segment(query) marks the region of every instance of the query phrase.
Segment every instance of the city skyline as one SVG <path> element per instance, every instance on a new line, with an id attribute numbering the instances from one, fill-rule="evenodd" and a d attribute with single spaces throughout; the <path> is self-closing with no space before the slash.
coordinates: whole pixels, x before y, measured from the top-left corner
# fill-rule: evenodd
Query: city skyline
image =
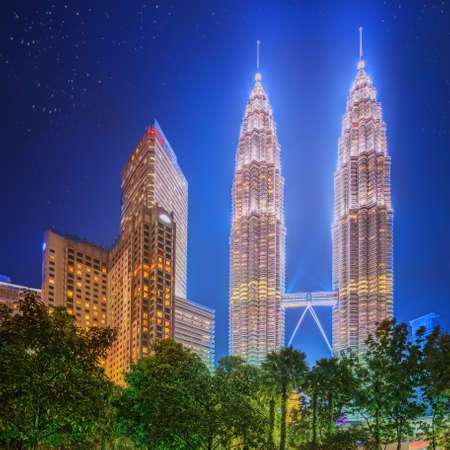
<path id="1" fill-rule="evenodd" d="M 247 22 L 242 18 L 235 36 L 225 41 L 220 33 L 229 28 L 234 13 L 218 8 L 202 12 L 206 24 L 212 21 L 218 30 L 201 24 L 198 38 L 192 35 L 192 42 L 155 38 L 162 50 L 144 51 L 159 63 L 132 75 L 100 66 L 113 77 L 96 77 L 94 89 L 68 111 L 65 99 L 56 106 L 64 111 L 51 116 L 45 103 L 49 101 L 43 90 L 56 82 L 42 69 L 23 78 L 12 72 L 6 59 L 21 37 L 27 12 L 10 9 L 4 36 L 3 68 L 4 102 L 10 106 L 4 114 L 4 161 L 1 185 L 8 219 L 2 222 L 2 234 L 8 239 L 2 244 L 0 272 L 10 276 L 15 283 L 40 287 L 40 247 L 44 230 L 49 227 L 77 234 L 108 247 L 117 234 L 118 173 L 141 129 L 157 115 L 171 140 L 190 185 L 190 226 L 188 249 L 188 297 L 216 309 L 217 358 L 227 353 L 228 264 L 227 237 L 229 231 L 230 197 L 233 159 L 241 113 L 254 71 L 254 41 L 262 40 L 262 73 L 276 115 L 283 152 L 286 199 L 288 291 L 328 289 L 331 284 L 332 175 L 336 164 L 336 144 L 348 89 L 357 59 L 357 27 L 363 24 L 366 34 L 366 54 L 388 126 L 388 144 L 395 162 L 392 191 L 396 210 L 394 230 L 395 315 L 404 322 L 434 309 L 443 315 L 450 294 L 444 278 L 448 273 L 445 199 L 448 195 L 445 170 L 448 159 L 448 104 L 438 90 L 448 90 L 448 40 L 442 39 L 444 18 L 440 10 L 411 11 L 387 6 L 357 6 L 338 28 L 324 16 L 342 17 L 332 5 L 323 2 L 324 15 L 318 10 L 309 13 L 317 30 L 307 24 L 299 30 L 296 22 L 304 11 L 299 7 L 283 8 L 263 6 L 254 10 L 244 7 Z M 299 335 L 293 345 L 315 355 L 323 353 L 324 345 L 307 342 L 320 337 L 312 326 Z M 182 49 L 198 44 L 199 55 L 171 57 L 175 48 Z M 124 43 L 118 53 L 124 60 L 124 67 L 136 58 Z M 169 18 L 178 14 L 163 5 L 152 12 Z M 24 51 L 18 70 L 25 71 L 29 60 Z M 166 36 L 174 26 L 167 22 L 159 33 Z M 93 65 L 85 64 L 83 75 L 97 66 L 93 55 Z M 325 313 L 324 322 L 329 336 L 331 322 Z M 199 60 L 207 57 L 211 63 L 198 68 Z M 277 33 L 265 31 L 271 20 Z M 292 329 L 293 316 L 287 317 L 287 329 Z M 420 188 L 413 180 L 426 177 Z M 315 205 L 324 209 L 314 218 Z M 111 43 L 116 37 L 106 32 L 106 39 Z M 207 34 L 209 46 L 199 36 Z M 422 22 L 411 17 L 416 11 Z M 448 327 L 448 320 L 443 316 L 443 327 Z M 299 61 L 288 66 L 293 56 Z M 266 18 L 273 8 L 273 19 Z M 226 49 L 234 45 L 233 55 Z M 117 18 L 113 7 L 110 17 Z M 84 208 L 86 214 L 76 214 Z"/>

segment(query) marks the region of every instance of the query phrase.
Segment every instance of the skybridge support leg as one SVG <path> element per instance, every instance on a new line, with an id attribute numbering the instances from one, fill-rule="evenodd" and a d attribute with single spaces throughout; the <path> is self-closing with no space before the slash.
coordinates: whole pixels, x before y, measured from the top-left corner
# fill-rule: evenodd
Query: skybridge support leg
<path id="1" fill-rule="evenodd" d="M 310 305 L 307 305 L 304 310 L 294 330 L 288 343 L 288 346 L 290 346 L 301 324 L 303 320 L 306 313 L 310 307 Z"/>
<path id="2" fill-rule="evenodd" d="M 332 348 L 325 333 L 317 315 L 315 311 L 312 306 L 309 309 L 323 337 L 330 351 L 331 352 L 332 352 Z"/>

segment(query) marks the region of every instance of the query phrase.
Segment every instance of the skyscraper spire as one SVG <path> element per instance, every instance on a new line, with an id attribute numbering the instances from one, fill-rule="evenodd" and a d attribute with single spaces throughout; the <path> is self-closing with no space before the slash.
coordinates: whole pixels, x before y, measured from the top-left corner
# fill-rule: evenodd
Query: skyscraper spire
<path id="1" fill-rule="evenodd" d="M 333 346 L 335 351 L 352 348 L 359 352 L 365 351 L 365 342 L 369 335 L 375 333 L 377 324 L 383 320 L 392 317 L 393 309 L 393 298 L 392 231 L 393 215 L 390 184 L 391 159 L 388 153 L 386 138 L 386 126 L 383 120 L 381 105 L 376 99 L 377 93 L 372 81 L 364 69 L 364 62 L 362 58 L 362 28 L 360 28 L 360 57 L 357 74 L 353 82 L 347 102 L 347 109 L 342 120 L 342 132 L 338 146 L 338 162 L 335 174 L 335 196 L 333 234 L 333 288 L 339 291 L 339 301 L 333 309 Z"/>
<path id="2" fill-rule="evenodd" d="M 280 149 L 276 133 L 276 127 L 267 95 L 257 75 L 255 83 L 246 107 L 236 153 L 235 170 L 232 192 L 232 220 L 230 242 L 230 296 L 229 305 L 230 323 L 229 346 L 231 354 L 244 358 L 248 363 L 258 365 L 265 359 L 267 353 L 280 350 L 284 340 L 284 316 L 281 306 L 281 296 L 284 292 L 285 254 L 284 197 L 284 180 L 281 174 Z"/>
<path id="3" fill-rule="evenodd" d="M 260 56 L 259 58 L 260 52 L 260 45 L 261 41 L 259 40 L 257 40 L 257 57 L 256 64 L 257 72 L 255 76 L 255 80 L 258 81 L 262 80 L 261 79 L 261 75 L 259 71 L 259 65 Z"/>
<path id="4" fill-rule="evenodd" d="M 362 32 L 363 28 L 361 27 L 359 27 L 359 59 L 357 67 L 360 70 L 364 68 L 365 64 L 364 59 L 363 61 L 363 56 L 362 37 Z"/>
<path id="5" fill-rule="evenodd" d="M 256 68 L 257 66 L 257 71 L 259 71 L 259 54 L 260 42 L 261 44 L 260 40 L 257 40 L 257 63 Z"/>

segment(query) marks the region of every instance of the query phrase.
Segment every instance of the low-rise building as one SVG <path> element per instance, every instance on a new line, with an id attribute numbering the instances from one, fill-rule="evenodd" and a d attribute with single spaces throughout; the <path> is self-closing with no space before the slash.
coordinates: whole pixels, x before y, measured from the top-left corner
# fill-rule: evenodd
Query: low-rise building
<path id="1" fill-rule="evenodd" d="M 175 328 L 174 339 L 186 348 L 190 349 L 199 356 L 212 373 L 214 369 L 215 349 L 215 311 L 207 307 L 183 298 L 175 297 Z"/>

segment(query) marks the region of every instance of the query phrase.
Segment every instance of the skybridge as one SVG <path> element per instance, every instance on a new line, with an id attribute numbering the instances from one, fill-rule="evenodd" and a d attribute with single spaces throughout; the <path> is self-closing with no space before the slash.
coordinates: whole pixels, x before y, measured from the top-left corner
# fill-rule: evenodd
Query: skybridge
<path id="1" fill-rule="evenodd" d="M 281 304 L 283 309 L 304 307 L 305 308 L 302 313 L 291 336 L 287 345 L 290 346 L 308 310 L 310 312 L 326 343 L 330 351 L 332 351 L 332 347 L 322 326 L 314 308 L 321 306 L 332 307 L 336 305 L 338 301 L 338 291 L 332 291 L 328 292 L 324 291 L 325 292 L 306 292 L 283 294 Z"/>

